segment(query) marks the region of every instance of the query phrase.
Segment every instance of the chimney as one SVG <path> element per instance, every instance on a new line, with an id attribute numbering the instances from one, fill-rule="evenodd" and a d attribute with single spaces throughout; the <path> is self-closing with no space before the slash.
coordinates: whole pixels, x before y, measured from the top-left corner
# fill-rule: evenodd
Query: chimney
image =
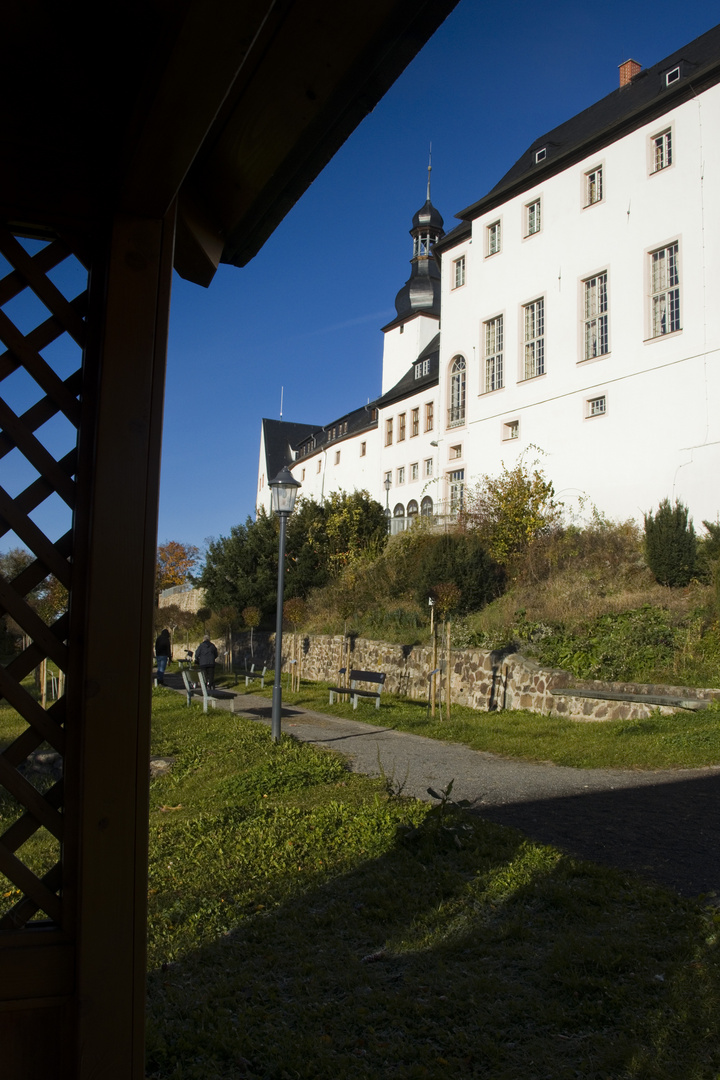
<path id="1" fill-rule="evenodd" d="M 642 65 L 635 60 L 629 59 L 619 65 L 619 84 L 621 88 L 624 86 L 629 85 L 633 78 L 640 72 Z"/>

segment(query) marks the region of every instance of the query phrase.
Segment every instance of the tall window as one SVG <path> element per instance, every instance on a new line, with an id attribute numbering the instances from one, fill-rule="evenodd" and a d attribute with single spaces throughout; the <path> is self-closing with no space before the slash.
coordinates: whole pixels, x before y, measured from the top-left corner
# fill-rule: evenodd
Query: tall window
<path id="1" fill-rule="evenodd" d="M 486 235 L 486 247 L 488 256 L 498 253 L 501 249 L 501 222 L 497 221 L 487 226 Z"/>
<path id="2" fill-rule="evenodd" d="M 453 288 L 457 288 L 465 284 L 465 254 L 453 261 Z"/>
<path id="3" fill-rule="evenodd" d="M 448 475 L 449 503 L 450 514 L 457 513 L 462 510 L 464 495 L 464 469 L 451 471 Z"/>
<path id="4" fill-rule="evenodd" d="M 452 363 L 450 371 L 450 406 L 448 410 L 448 426 L 452 427 L 463 423 L 465 419 L 466 377 L 466 362 L 462 356 L 456 356 Z"/>
<path id="5" fill-rule="evenodd" d="M 392 444 L 393 440 L 393 418 L 386 419 L 386 430 L 385 445 L 387 446 Z"/>
<path id="6" fill-rule="evenodd" d="M 432 477 L 433 473 L 433 458 L 429 458 L 424 460 L 424 476 L 427 478 Z"/>
<path id="7" fill-rule="evenodd" d="M 523 344 L 524 362 L 523 378 L 530 379 L 545 373 L 544 326 L 544 300 L 541 298 L 523 307 L 524 319 L 524 340 Z"/>
<path id="8" fill-rule="evenodd" d="M 539 232 L 541 228 L 541 200 L 537 199 L 526 205 L 525 209 L 526 217 L 526 226 L 525 235 L 529 236 Z"/>
<path id="9" fill-rule="evenodd" d="M 430 368 L 430 361 L 429 358 L 414 364 L 414 370 L 415 378 L 418 379 L 429 374 Z"/>
<path id="10" fill-rule="evenodd" d="M 411 437 L 419 436 L 419 407 L 412 409 L 411 416 Z"/>
<path id="11" fill-rule="evenodd" d="M 425 404 L 425 431 L 427 432 L 433 430 L 434 420 L 434 405 L 432 401 Z"/>
<path id="12" fill-rule="evenodd" d="M 405 483 L 405 467 L 399 467 L 397 470 L 397 484 L 400 485 Z"/>
<path id="13" fill-rule="evenodd" d="M 657 172 L 671 165 L 673 160 L 672 135 L 671 128 L 656 136 L 651 140 L 653 156 L 652 172 Z"/>
<path id="14" fill-rule="evenodd" d="M 410 466 L 410 477 L 413 482 L 419 479 L 419 463 L 412 463 Z"/>
<path id="15" fill-rule="evenodd" d="M 484 389 L 485 393 L 501 388 L 504 384 L 503 357 L 504 343 L 503 316 L 501 315 L 485 323 L 485 380 Z"/>
<path id="16" fill-rule="evenodd" d="M 398 441 L 404 441 L 406 436 L 406 413 L 401 413 L 403 414 L 399 414 L 398 437 Z"/>
<path id="17" fill-rule="evenodd" d="M 602 167 L 598 167 L 585 174 L 585 204 L 588 206 L 603 200 L 603 172 Z"/>
<path id="18" fill-rule="evenodd" d="M 584 281 L 584 359 L 590 359 L 608 353 L 609 349 L 608 338 L 608 310 L 607 271 Z"/>
<path id="19" fill-rule="evenodd" d="M 360 456 L 366 456 L 366 448 L 367 444 L 364 440 L 360 445 Z"/>
<path id="20" fill-rule="evenodd" d="M 680 329 L 680 297 L 678 256 L 680 247 L 677 242 L 651 253 L 651 337 L 657 337 Z"/>

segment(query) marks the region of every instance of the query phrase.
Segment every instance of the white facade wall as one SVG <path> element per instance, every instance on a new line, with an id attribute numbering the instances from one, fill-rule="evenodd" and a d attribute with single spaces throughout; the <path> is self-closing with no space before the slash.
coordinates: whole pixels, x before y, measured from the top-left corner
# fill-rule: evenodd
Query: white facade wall
<path id="1" fill-rule="evenodd" d="M 294 477 L 302 483 L 300 494 L 319 502 L 332 493 L 340 491 L 351 493 L 356 490 L 367 490 L 377 499 L 378 479 L 380 471 L 377 430 L 372 428 L 357 435 L 335 440 L 313 454 L 298 459 L 291 468 Z"/>
<path id="2" fill-rule="evenodd" d="M 720 177 L 720 154 L 715 136 L 720 118 L 720 88 L 716 87 L 473 221 L 472 238 L 443 253 L 440 388 L 442 424 L 440 454 L 446 495 L 449 470 L 464 467 L 467 481 L 515 462 L 533 444 L 544 451 L 543 466 L 560 499 L 571 505 L 578 495 L 585 495 L 610 517 L 639 517 L 666 496 L 686 501 L 696 521 L 716 518 L 720 507 L 720 409 L 720 334 L 718 245 L 720 222 L 717 200 L 709 197 Z M 681 330 L 653 339 L 650 321 L 650 252 L 677 241 L 679 245 Z M 608 275 L 610 352 L 594 359 L 584 360 L 583 280 L 604 270 Z M 523 379 L 523 305 L 540 298 L 545 303 L 545 374 Z M 484 322 L 499 315 L 504 319 L 504 387 L 484 392 Z M 466 418 L 461 426 L 448 429 L 449 369 L 458 353 L 467 361 Z M 672 131 L 673 165 L 653 174 L 650 138 L 669 127 Z M 603 200 L 585 207 L 585 174 L 599 165 L 603 171 Z M 542 200 L 541 232 L 525 237 L 524 207 L 536 197 Z M 499 219 L 502 229 L 502 251 L 487 255 L 487 227 Z M 466 254 L 466 285 L 453 290 L 453 260 Z M 605 395 L 606 414 L 587 417 L 587 400 Z M 503 439 L 514 420 L 520 425 L 518 439 Z"/>
<path id="3" fill-rule="evenodd" d="M 399 382 L 419 355 L 438 332 L 438 319 L 420 313 L 401 325 L 385 331 L 382 372 L 382 386 L 381 395 L 385 394 Z"/>

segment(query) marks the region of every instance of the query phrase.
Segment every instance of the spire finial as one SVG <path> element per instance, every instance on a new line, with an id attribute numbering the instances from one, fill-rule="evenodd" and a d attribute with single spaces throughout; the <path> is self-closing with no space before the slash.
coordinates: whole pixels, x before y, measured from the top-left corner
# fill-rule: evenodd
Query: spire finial
<path id="1" fill-rule="evenodd" d="M 427 191 L 427 201 L 431 201 L 431 173 L 432 167 L 431 163 L 432 153 L 432 144 L 430 141 L 429 154 L 428 174 Z"/>

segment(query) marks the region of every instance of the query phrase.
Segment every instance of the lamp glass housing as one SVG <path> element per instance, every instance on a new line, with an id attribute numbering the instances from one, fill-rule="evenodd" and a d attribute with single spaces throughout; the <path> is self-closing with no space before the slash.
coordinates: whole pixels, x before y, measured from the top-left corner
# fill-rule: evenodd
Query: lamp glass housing
<path id="1" fill-rule="evenodd" d="M 293 511 L 300 482 L 295 479 L 287 467 L 284 467 L 270 484 L 272 497 L 272 511 L 277 514 L 289 514 Z"/>

